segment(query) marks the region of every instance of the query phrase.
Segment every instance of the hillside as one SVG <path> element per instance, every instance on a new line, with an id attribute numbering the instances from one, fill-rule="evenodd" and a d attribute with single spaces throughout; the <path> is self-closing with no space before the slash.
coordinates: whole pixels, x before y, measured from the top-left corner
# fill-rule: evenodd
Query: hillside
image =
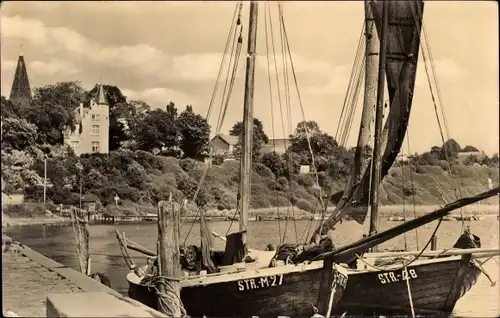
<path id="1" fill-rule="evenodd" d="M 443 198 L 448 201 L 452 201 L 456 198 L 454 192 L 454 182 L 451 176 L 439 166 L 418 166 L 414 167 L 404 167 L 404 176 L 402 167 L 394 167 L 383 181 L 380 194 L 381 205 L 413 204 L 420 205 L 438 205 L 443 204 Z M 289 206 L 288 192 L 290 187 L 294 205 L 305 211 L 313 211 L 316 201 L 315 197 L 319 191 L 312 173 L 294 176 L 291 182 L 282 177 L 277 180 L 269 168 L 261 164 L 256 164 L 252 175 L 251 208 L 256 209 L 267 208 L 275 206 Z M 181 198 L 186 194 L 194 193 L 196 182 L 201 177 L 204 165 L 189 159 L 179 160 L 174 158 L 156 156 L 162 164 L 162 169 L 146 169 L 147 173 L 148 184 L 163 196 L 171 192 L 175 198 Z M 200 194 L 201 200 L 207 203 L 207 208 L 220 210 L 233 209 L 237 203 L 239 161 L 226 161 L 220 165 L 213 165 L 208 172 L 204 191 Z M 498 184 L 499 180 L 498 168 L 453 165 L 452 170 L 457 177 L 463 196 L 472 195 L 485 191 L 488 186 L 488 178 L 492 178 L 493 184 Z M 347 180 L 345 176 L 333 182 L 335 191 L 342 190 Z M 498 200 L 493 198 L 483 203 L 490 204 L 498 204 Z M 324 174 L 320 174 L 320 183 L 327 183 Z"/>
<path id="2" fill-rule="evenodd" d="M 48 200 L 55 204 L 79 205 L 79 189 L 81 180 L 84 197 L 94 196 L 98 200 L 97 208 L 112 213 L 132 215 L 155 211 L 154 205 L 160 200 L 167 200 L 171 193 L 176 202 L 193 197 L 206 165 L 192 159 L 177 159 L 173 157 L 159 156 L 143 151 L 119 150 L 106 154 L 94 154 L 78 157 L 70 155 L 61 155 L 47 160 L 48 187 L 47 192 Z M 455 199 L 453 180 L 441 166 L 420 166 L 407 167 L 394 167 L 382 183 L 380 197 L 382 205 L 416 204 L 429 206 L 443 204 L 442 192 L 445 200 L 451 201 Z M 273 213 L 271 207 L 294 205 L 300 213 L 314 212 L 316 204 L 319 191 L 314 174 L 293 174 L 291 181 L 281 175 L 277 180 L 270 168 L 261 163 L 255 163 L 252 179 L 251 196 L 251 208 Z M 239 179 L 239 161 L 227 160 L 219 165 L 213 165 L 208 171 L 205 185 L 200 191 L 196 204 L 205 206 L 207 210 L 224 211 L 233 210 L 237 205 L 237 198 Z M 20 152 L 13 151 L 5 160 L 3 170 L 10 180 L 35 180 L 39 184 L 27 186 L 24 191 L 26 200 L 30 201 L 41 202 L 43 197 L 43 189 L 40 185 L 44 171 L 43 158 L 40 154 L 28 158 L 26 153 L 22 157 Z M 452 166 L 452 171 L 458 177 L 463 197 L 485 191 L 488 186 L 488 177 L 497 185 L 499 180 L 498 168 L 475 165 L 467 166 L 457 164 Z M 342 173 L 333 184 L 335 192 L 343 189 L 347 180 L 347 173 Z M 324 172 L 320 172 L 319 179 L 323 194 L 327 193 L 328 177 Z M 190 202 L 187 213 L 196 211 L 196 205 Z M 484 203 L 491 204 L 499 204 L 496 197 Z M 114 199 L 117 194 L 120 199 L 120 205 L 116 205 Z M 82 165 L 81 176 L 77 167 L 79 161 Z M 17 165 L 26 169 L 14 169 Z"/>

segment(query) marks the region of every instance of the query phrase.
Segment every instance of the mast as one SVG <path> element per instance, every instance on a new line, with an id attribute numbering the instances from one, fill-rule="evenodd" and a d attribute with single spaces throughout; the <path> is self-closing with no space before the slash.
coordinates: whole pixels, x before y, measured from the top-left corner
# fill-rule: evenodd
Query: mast
<path id="1" fill-rule="evenodd" d="M 240 174 L 240 199 L 239 204 L 240 214 L 239 231 L 246 231 L 248 223 L 248 212 L 250 205 L 251 179 L 252 148 L 253 114 L 254 81 L 255 67 L 256 42 L 257 32 L 258 5 L 257 1 L 251 1 L 250 6 L 248 42 L 245 86 L 243 124 L 243 132 L 241 137 L 242 145 L 242 152 Z M 246 234 L 242 235 L 243 244 L 246 244 Z"/>
<path id="2" fill-rule="evenodd" d="M 370 0 L 365 0 L 365 36 L 366 40 L 365 55 L 365 76 L 364 97 L 364 101 L 360 127 L 354 162 L 354 174 L 352 177 L 354 182 L 358 182 L 362 177 L 364 162 L 364 155 L 365 149 L 368 144 L 371 131 L 371 122 L 372 122 L 377 99 L 377 69 L 379 62 L 379 54 L 378 50 L 379 44 L 378 33 L 377 35 L 372 9 L 370 4 Z"/>
<path id="3" fill-rule="evenodd" d="M 386 56 L 387 43 L 388 23 L 389 12 L 388 1 L 383 1 L 382 26 L 380 40 L 380 54 L 378 72 L 377 99 L 375 114 L 375 125 L 374 142 L 373 157 L 371 171 L 371 188 L 370 195 L 371 213 L 369 235 L 377 233 L 378 218 L 379 190 L 381 171 L 381 161 L 382 157 L 381 150 L 381 141 L 383 109 L 384 98 L 385 80 Z"/>

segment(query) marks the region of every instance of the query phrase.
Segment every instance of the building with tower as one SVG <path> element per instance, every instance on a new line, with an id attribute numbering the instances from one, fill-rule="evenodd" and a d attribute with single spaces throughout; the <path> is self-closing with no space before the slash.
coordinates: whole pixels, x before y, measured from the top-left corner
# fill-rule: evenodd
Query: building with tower
<path id="1" fill-rule="evenodd" d="M 103 85 L 98 85 L 97 97 L 91 99 L 88 107 L 81 103 L 75 111 L 75 129 L 66 131 L 64 138 L 64 143 L 72 148 L 77 155 L 88 153 L 109 153 L 109 127 L 110 123 L 109 116 L 109 106 L 104 93 Z"/>
<path id="2" fill-rule="evenodd" d="M 109 153 L 109 128 L 110 124 L 109 115 L 109 106 L 105 96 L 103 86 L 99 83 L 96 97 L 90 100 L 90 104 L 87 106 L 82 103 L 74 110 L 75 120 L 75 129 L 66 131 L 64 135 L 64 143 L 69 146 L 75 151 L 76 155 L 87 153 Z M 32 95 L 25 61 L 22 53 L 18 59 L 17 65 L 10 94 L 10 101 L 17 107 L 25 107 L 30 105 L 32 101 Z"/>
<path id="3" fill-rule="evenodd" d="M 24 107 L 29 106 L 32 100 L 32 95 L 26 66 L 23 55 L 20 55 L 18 59 L 17 65 L 12 85 L 9 99 L 15 106 L 20 107 Z"/>

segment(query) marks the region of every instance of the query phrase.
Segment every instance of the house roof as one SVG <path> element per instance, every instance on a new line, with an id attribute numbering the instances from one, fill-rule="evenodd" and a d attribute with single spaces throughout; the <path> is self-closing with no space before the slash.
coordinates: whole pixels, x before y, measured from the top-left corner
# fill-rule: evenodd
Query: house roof
<path id="1" fill-rule="evenodd" d="M 220 134 L 216 136 L 212 139 L 212 142 L 215 138 L 219 138 L 226 142 L 227 144 L 231 145 L 235 145 L 238 143 L 239 137 L 235 136 L 228 135 L 222 134 Z"/>

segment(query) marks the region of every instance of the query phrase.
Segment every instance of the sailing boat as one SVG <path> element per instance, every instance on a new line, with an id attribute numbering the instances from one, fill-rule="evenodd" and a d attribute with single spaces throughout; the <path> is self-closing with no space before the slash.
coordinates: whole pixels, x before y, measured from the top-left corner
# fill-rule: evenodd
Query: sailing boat
<path id="1" fill-rule="evenodd" d="M 377 235 L 378 211 L 378 192 L 381 179 L 386 175 L 396 159 L 403 142 L 410 114 L 418 58 L 423 10 L 423 1 L 371 1 L 365 3 L 366 25 L 366 65 L 365 98 L 357 149 L 350 180 L 342 193 L 333 196 L 340 199 L 332 215 L 314 233 L 325 233 L 344 217 L 348 216 L 362 224 L 370 210 L 370 229 L 368 238 L 356 243 L 336 261 L 350 263 L 352 267 L 359 260 L 366 264 L 365 269 L 350 268 L 348 272 L 348 283 L 342 298 L 333 311 L 341 314 L 345 312 L 356 315 L 430 314 L 435 315 L 450 314 L 459 298 L 463 296 L 475 283 L 481 272 L 480 265 L 473 261 L 473 252 L 478 252 L 482 249 L 471 250 L 467 247 L 480 247 L 479 238 L 465 232 L 453 248 L 466 248 L 467 253 L 456 253 L 462 255 L 433 257 L 429 259 L 423 259 L 424 252 L 412 253 L 418 257 L 401 265 L 401 260 L 384 265 L 370 263 L 370 259 L 386 256 L 392 253 L 367 253 L 362 259 L 361 255 L 367 252 L 369 247 L 376 247 L 376 237 L 384 237 L 383 241 L 409 230 L 413 220 Z M 367 146 L 370 126 L 373 116 L 373 105 L 376 105 L 373 155 L 368 165 L 362 160 L 361 151 Z M 384 84 L 385 77 L 387 77 L 390 107 L 385 126 L 382 127 Z M 376 51 L 377 32 L 380 37 L 380 52 Z M 374 69 L 378 61 L 378 75 Z M 493 251 L 494 256 L 499 254 L 498 249 Z M 407 256 L 412 254 L 396 253 Z M 498 194 L 498 189 L 492 194 Z"/>
<path id="2" fill-rule="evenodd" d="M 218 270 L 204 275 L 197 273 L 192 276 L 183 277 L 180 282 L 181 288 L 180 296 L 187 313 L 191 316 L 227 317 L 232 316 L 244 317 L 257 316 L 310 316 L 314 314 L 313 305 L 326 299 L 327 306 L 320 306 L 326 310 L 323 314 L 328 314 L 340 299 L 346 284 L 347 277 L 345 268 L 336 264 L 325 266 L 321 260 L 310 263 L 269 265 L 275 252 L 261 252 L 250 250 L 247 256 L 256 261 L 246 262 L 245 253 L 240 250 L 246 246 L 247 226 L 250 203 L 250 182 L 252 158 L 251 159 L 253 119 L 253 99 L 258 6 L 257 1 L 251 1 L 244 106 L 242 145 L 239 209 L 241 212 L 239 232 L 228 235 L 225 252 L 212 252 L 212 262 L 217 263 L 216 258 L 221 259 Z M 129 284 L 129 296 L 153 308 L 158 308 L 155 290 L 146 284 L 147 276 L 132 270 L 127 276 Z M 320 277 L 327 277 L 322 281 L 327 287 L 321 287 L 325 292 L 320 291 Z M 201 213 L 201 228 L 205 228 L 205 219 Z M 234 246 L 240 247 L 237 253 L 230 253 Z M 144 273 L 149 269 L 145 266 Z"/>

